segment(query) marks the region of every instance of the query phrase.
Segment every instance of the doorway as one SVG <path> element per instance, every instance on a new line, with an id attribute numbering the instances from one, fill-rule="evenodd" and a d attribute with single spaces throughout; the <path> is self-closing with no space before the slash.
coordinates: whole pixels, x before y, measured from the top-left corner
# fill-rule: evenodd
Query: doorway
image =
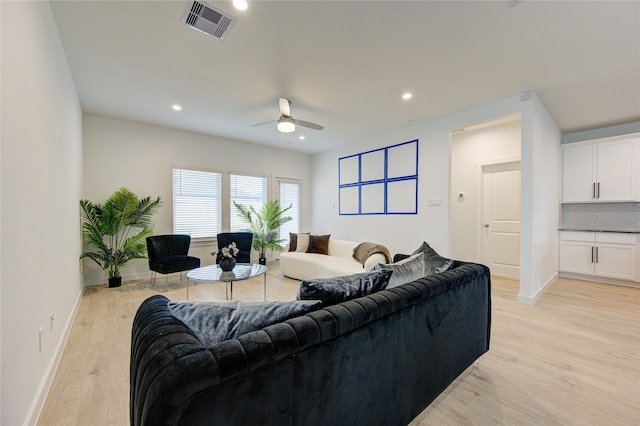
<path id="1" fill-rule="evenodd" d="M 494 275 L 515 279 L 519 279 L 520 267 L 520 196 L 521 180 L 520 161 L 484 165 L 480 168 L 481 172 L 480 182 L 481 186 L 481 202 L 480 211 L 481 225 L 480 246 L 481 252 L 479 256 L 483 263 L 489 267 Z"/>
<path id="2" fill-rule="evenodd" d="M 520 246 L 514 242 L 520 239 L 520 194 L 521 190 L 520 173 L 521 145 L 522 133 L 520 114 L 514 115 L 457 129 L 451 132 L 450 219 L 451 258 L 487 264 L 491 269 L 492 274 L 514 277 L 519 280 L 520 254 Z M 492 204 L 484 201 L 485 178 L 490 180 L 489 192 L 498 197 Z M 500 200 L 500 195 L 508 196 L 509 200 Z M 485 259 L 485 251 L 490 258 Z M 490 209 L 485 212 L 485 205 Z M 496 259 L 490 259 L 495 255 Z"/>

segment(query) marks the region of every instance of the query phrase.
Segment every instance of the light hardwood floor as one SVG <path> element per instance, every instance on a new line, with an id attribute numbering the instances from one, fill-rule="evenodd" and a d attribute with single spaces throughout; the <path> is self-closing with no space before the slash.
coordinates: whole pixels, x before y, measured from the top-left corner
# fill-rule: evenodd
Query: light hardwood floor
<path id="1" fill-rule="evenodd" d="M 640 425 L 640 289 L 614 286 L 567 279 L 557 279 L 534 306 L 517 303 L 518 282 L 494 277 L 492 292 L 492 330 L 490 351 L 464 373 L 412 422 L 412 426 L 441 425 Z M 166 294 L 172 301 L 186 299 L 186 281 L 170 275 L 168 289 L 165 293 L 164 277 L 159 277 L 156 288 L 151 288 L 149 280 L 127 283 L 115 290 L 102 286 L 86 288 L 55 378 L 39 420 L 39 425 L 128 425 L 130 331 L 136 309 L 143 300 L 156 293 Z M 282 276 L 275 261 L 268 265 L 267 300 L 293 300 L 299 282 Z M 220 283 L 201 283 L 194 287 L 190 283 L 189 294 L 191 300 L 225 300 L 224 285 Z M 234 299 L 263 300 L 263 281 L 260 277 L 234 284 Z"/>

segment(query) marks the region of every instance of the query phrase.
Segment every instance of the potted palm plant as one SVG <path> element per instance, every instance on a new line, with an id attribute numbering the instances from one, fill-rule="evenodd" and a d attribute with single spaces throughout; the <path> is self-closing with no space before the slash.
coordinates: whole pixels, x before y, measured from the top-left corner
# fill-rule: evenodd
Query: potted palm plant
<path id="1" fill-rule="evenodd" d="M 252 206 L 246 207 L 233 201 L 240 217 L 246 220 L 249 225 L 249 230 L 253 235 L 252 247 L 259 252 L 259 263 L 264 265 L 266 262 L 266 250 L 283 250 L 281 243 L 285 240 L 279 238 L 278 228 L 283 224 L 293 219 L 289 216 L 282 215 L 287 211 L 292 208 L 292 206 L 282 209 L 278 200 L 272 200 L 266 202 L 258 211 Z"/>
<path id="2" fill-rule="evenodd" d="M 93 249 L 85 251 L 81 254 L 80 259 L 89 258 L 98 264 L 102 269 L 108 273 L 109 287 L 117 287 L 121 285 L 120 268 L 132 259 L 147 258 L 146 251 L 146 238 L 154 232 L 150 229 L 152 215 L 157 211 L 161 203 L 160 196 L 153 200 L 149 197 L 139 199 L 135 194 L 128 189 L 123 187 L 114 193 L 101 205 L 85 199 L 81 200 L 83 236 L 86 244 Z"/>

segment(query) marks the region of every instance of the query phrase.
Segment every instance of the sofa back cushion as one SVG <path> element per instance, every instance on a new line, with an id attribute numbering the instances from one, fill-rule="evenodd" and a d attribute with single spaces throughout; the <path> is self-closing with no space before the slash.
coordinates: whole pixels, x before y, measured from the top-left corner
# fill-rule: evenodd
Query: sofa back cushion
<path id="1" fill-rule="evenodd" d="M 367 295 L 374 293 L 387 287 L 392 271 L 384 270 L 380 270 L 344 276 L 306 280 L 301 282 L 297 296 L 297 300 L 321 300 L 323 306 L 331 305 Z"/>
<path id="2" fill-rule="evenodd" d="M 173 316 L 183 322 L 196 336 L 204 346 L 211 346 L 216 343 L 235 338 L 252 331 L 296 317 L 318 309 L 322 303 L 317 300 L 308 300 L 304 301 L 287 301 L 251 302 L 233 301 L 229 302 L 197 301 L 169 302 L 167 305 Z"/>

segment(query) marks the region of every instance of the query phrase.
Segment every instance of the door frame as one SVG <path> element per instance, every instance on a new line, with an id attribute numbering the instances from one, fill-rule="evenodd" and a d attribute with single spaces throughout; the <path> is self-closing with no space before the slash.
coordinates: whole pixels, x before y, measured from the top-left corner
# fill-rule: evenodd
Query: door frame
<path id="1" fill-rule="evenodd" d="M 475 171 L 476 197 L 474 221 L 475 221 L 475 233 L 474 237 L 475 243 L 475 247 L 474 251 L 476 262 L 482 263 L 484 256 L 483 220 L 483 200 L 484 196 L 483 187 L 483 179 L 484 167 L 491 166 L 514 163 L 520 163 L 520 171 L 521 169 L 521 156 L 510 156 L 492 159 L 478 160 L 475 165 Z M 519 226 L 522 227 L 522 222 Z"/>
<path id="2" fill-rule="evenodd" d="M 304 229 L 303 224 L 304 219 L 303 210 L 304 184 L 303 179 L 294 178 L 280 177 L 276 176 L 273 180 L 273 189 L 274 199 L 280 199 L 280 184 L 283 183 L 294 184 L 298 185 L 298 198 L 299 196 L 298 204 L 299 212 L 298 210 L 299 218 L 298 226 L 299 232 Z"/>

